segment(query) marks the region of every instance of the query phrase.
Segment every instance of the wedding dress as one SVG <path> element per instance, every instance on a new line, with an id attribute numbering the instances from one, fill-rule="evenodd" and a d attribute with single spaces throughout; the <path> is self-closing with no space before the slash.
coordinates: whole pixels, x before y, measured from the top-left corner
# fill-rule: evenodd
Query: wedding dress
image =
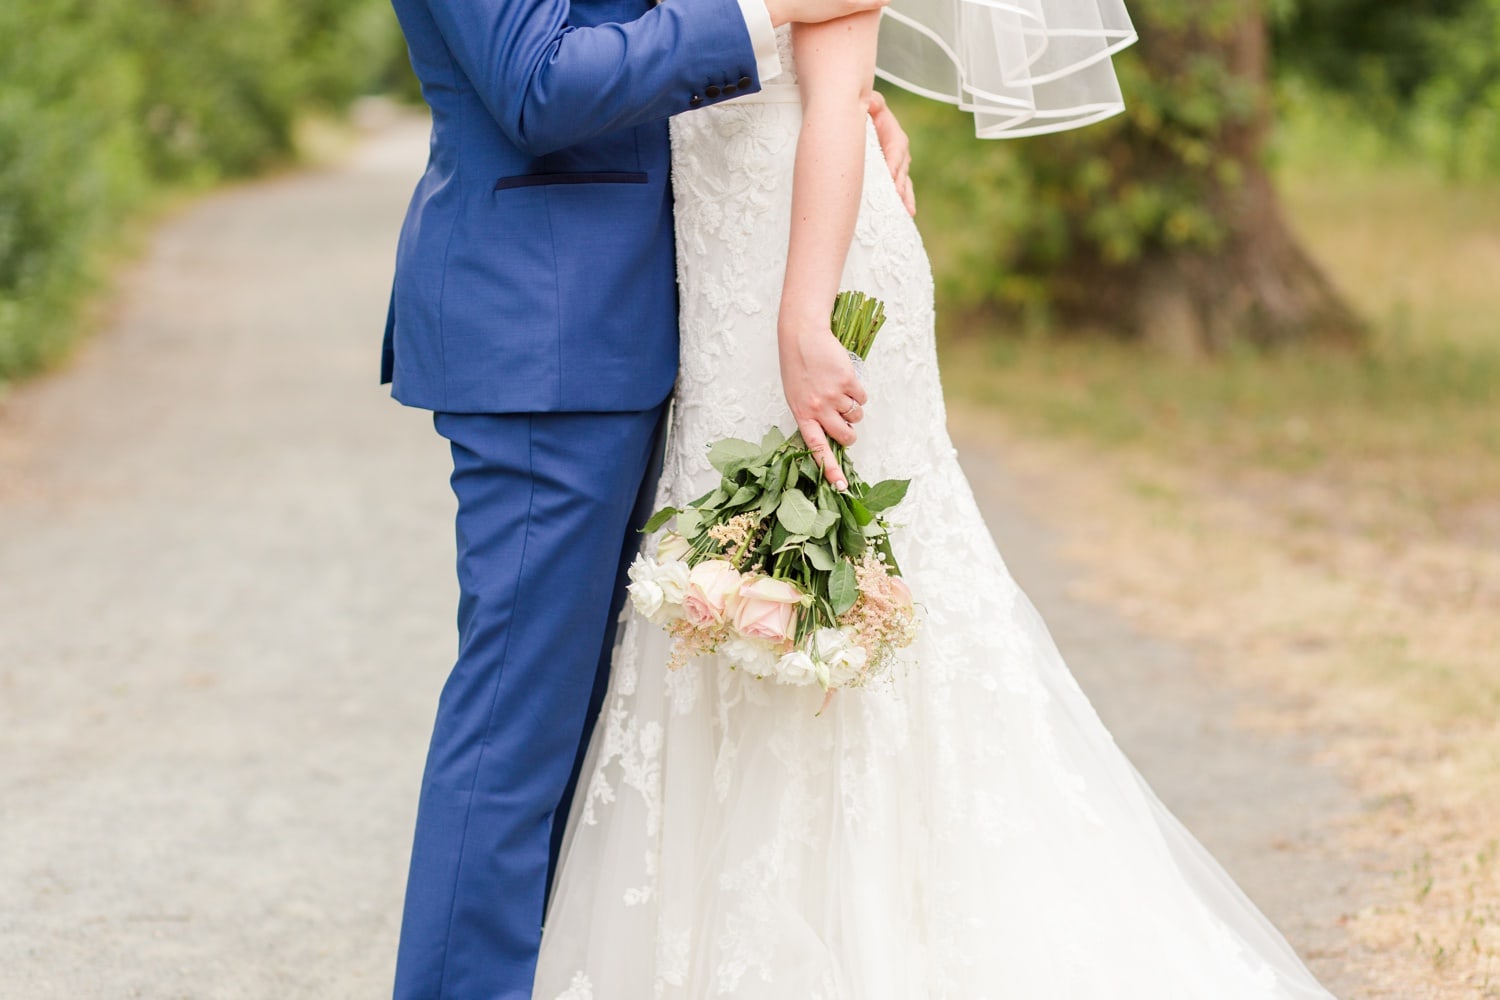
<path id="1" fill-rule="evenodd" d="M 841 286 L 884 298 L 889 316 L 864 371 L 870 400 L 852 456 L 865 479 L 911 478 L 910 494 L 894 514 L 896 555 L 924 613 L 918 639 L 883 684 L 839 694 L 820 717 L 821 690 L 759 681 L 711 656 L 669 672 L 667 634 L 631 611 L 621 629 L 607 701 L 589 750 L 544 931 L 536 1000 L 1147 1000 L 1329 997 L 1278 933 L 1146 785 L 1111 737 L 1060 658 L 1042 620 L 1006 572 L 948 438 L 934 347 L 931 271 L 914 223 L 905 213 L 870 130 L 860 217 Z M 672 131 L 681 306 L 681 368 L 659 503 L 683 504 L 717 482 L 704 450 L 725 435 L 758 439 L 771 423 L 794 429 L 779 383 L 775 328 L 789 230 L 792 169 L 801 113 L 793 71 L 767 83 L 762 93 L 675 118 Z"/>

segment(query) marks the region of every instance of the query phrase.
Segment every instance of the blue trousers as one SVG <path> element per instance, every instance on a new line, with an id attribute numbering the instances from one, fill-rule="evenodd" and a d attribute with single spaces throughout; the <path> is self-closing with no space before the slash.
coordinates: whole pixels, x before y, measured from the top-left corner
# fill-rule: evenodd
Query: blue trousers
<path id="1" fill-rule="evenodd" d="M 457 661 L 442 691 L 421 790 L 396 969 L 395 1000 L 530 1000 L 545 902 L 587 738 L 605 697 L 614 626 L 624 598 L 624 572 L 636 550 L 659 476 L 665 405 L 646 411 L 625 413 L 435 414 L 435 427 L 452 444 L 459 592 Z"/>

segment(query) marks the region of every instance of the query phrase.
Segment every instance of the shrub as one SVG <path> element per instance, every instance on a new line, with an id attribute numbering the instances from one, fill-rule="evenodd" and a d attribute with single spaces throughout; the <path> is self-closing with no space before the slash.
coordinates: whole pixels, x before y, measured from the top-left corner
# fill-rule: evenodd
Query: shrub
<path id="1" fill-rule="evenodd" d="M 338 109 L 359 93 L 389 79 L 397 27 L 386 0 L 59 0 L 10 0 L 0 4 L 0 382 L 35 370 L 59 354 L 69 341 L 77 301 L 88 285 L 99 255 L 129 216 L 163 185 L 195 183 L 250 173 L 291 154 L 295 118 L 310 105 Z"/>
<path id="2" fill-rule="evenodd" d="M 1385 0 L 1301 0 L 1294 15 L 1282 21 L 1276 43 L 1286 76 L 1300 92 L 1313 92 L 1319 100 L 1353 111 L 1385 136 L 1384 153 L 1399 159 L 1415 156 L 1436 161 L 1456 177 L 1500 176 L 1500 0 L 1414 0 L 1394 5 Z"/>

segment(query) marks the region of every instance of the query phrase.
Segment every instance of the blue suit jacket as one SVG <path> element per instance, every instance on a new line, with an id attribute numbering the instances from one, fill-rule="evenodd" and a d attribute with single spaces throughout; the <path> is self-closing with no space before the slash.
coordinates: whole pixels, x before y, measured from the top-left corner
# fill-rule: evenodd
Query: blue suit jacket
<path id="1" fill-rule="evenodd" d="M 433 121 L 429 164 L 412 197 L 400 238 L 381 370 L 397 399 L 409 405 L 447 412 L 643 411 L 669 394 L 677 369 L 677 313 L 667 117 L 759 87 L 751 42 L 737 0 L 673 0 L 651 9 L 644 0 L 393 0 Z"/>

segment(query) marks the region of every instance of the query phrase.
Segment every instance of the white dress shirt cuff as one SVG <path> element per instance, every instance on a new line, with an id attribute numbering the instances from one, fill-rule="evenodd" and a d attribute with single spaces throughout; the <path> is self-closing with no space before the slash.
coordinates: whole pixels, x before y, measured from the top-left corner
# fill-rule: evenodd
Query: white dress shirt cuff
<path id="1" fill-rule="evenodd" d="M 757 64 L 757 73 L 761 84 L 781 74 L 782 68 L 775 30 L 764 0 L 738 0 L 748 30 Z"/>

